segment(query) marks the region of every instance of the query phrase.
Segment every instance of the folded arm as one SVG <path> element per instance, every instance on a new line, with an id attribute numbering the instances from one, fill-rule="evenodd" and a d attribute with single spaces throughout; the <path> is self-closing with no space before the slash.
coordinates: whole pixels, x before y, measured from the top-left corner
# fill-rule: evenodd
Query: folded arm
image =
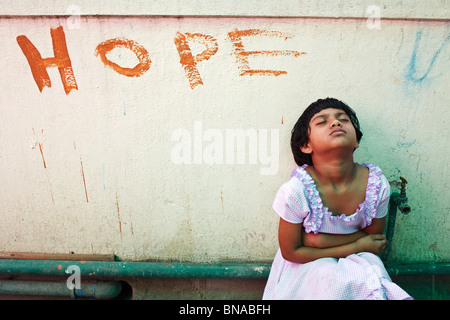
<path id="1" fill-rule="evenodd" d="M 305 246 L 320 248 L 326 248 L 333 247 L 350 243 L 354 242 L 357 240 L 370 234 L 382 234 L 384 230 L 385 222 L 385 218 L 378 219 L 373 219 L 371 225 L 361 230 L 354 233 L 348 234 L 337 234 L 319 233 L 315 234 L 311 233 L 302 233 L 302 240 Z"/>
<path id="2" fill-rule="evenodd" d="M 381 234 L 384 228 L 384 219 L 374 219 L 372 225 L 362 230 L 352 234 L 346 235 L 333 235 L 320 233 L 316 235 L 312 234 L 305 234 L 302 223 L 298 224 L 290 223 L 280 218 L 279 231 L 279 242 L 282 255 L 286 260 L 297 263 L 304 263 L 327 257 L 338 258 L 344 258 L 351 254 L 365 251 L 377 254 L 385 247 L 386 243 L 385 236 Z"/>

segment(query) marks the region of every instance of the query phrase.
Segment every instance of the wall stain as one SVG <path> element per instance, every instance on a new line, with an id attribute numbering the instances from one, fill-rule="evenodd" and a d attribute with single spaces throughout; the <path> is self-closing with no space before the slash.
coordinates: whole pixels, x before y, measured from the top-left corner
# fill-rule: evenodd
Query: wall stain
<path id="1" fill-rule="evenodd" d="M 44 169 L 48 169 L 47 168 L 47 167 L 44 155 L 43 149 L 43 142 L 41 141 L 36 141 L 33 147 L 31 148 L 34 149 L 38 144 L 41 155 L 43 163 Z M 55 204 L 54 196 L 53 194 L 53 190 L 51 182 L 48 171 L 46 170 L 45 171 L 45 175 L 46 175 L 49 188 L 49 190 L 51 197 L 52 203 Z M 32 128 L 33 133 L 36 138 L 36 132 L 34 128 Z M 44 132 L 43 128 L 42 130 L 41 128 L 41 134 L 43 137 Z"/>
<path id="2" fill-rule="evenodd" d="M 42 147 L 42 143 L 39 143 L 39 147 L 43 162 L 44 168 L 46 168 L 46 164 L 44 156 Z"/>
<path id="3" fill-rule="evenodd" d="M 416 140 L 418 139 L 414 139 L 413 141 L 409 142 L 402 142 L 398 141 L 397 144 L 397 146 L 403 148 L 407 148 L 412 146 L 416 144 Z"/>
<path id="4" fill-rule="evenodd" d="M 220 196 L 222 208 L 222 214 L 224 214 L 224 200 L 223 195 L 223 191 L 222 189 L 220 193 L 221 194 Z M 222 184 L 222 188 L 223 190 L 223 185 Z"/>
<path id="5" fill-rule="evenodd" d="M 47 168 L 44 155 L 43 150 L 43 146 L 42 142 L 37 142 L 37 144 L 38 144 L 42 159 L 43 160 L 43 164 L 44 168 Z M 36 134 L 34 128 L 32 128 L 33 133 L 36 137 Z M 41 129 L 41 132 L 43 136 L 43 129 Z"/>
<path id="6" fill-rule="evenodd" d="M 85 175 L 84 173 L 83 164 L 81 156 L 80 155 L 80 160 L 81 170 L 83 181 L 85 191 L 86 201 L 87 202 L 89 202 L 87 190 L 86 185 Z"/>
<path id="7" fill-rule="evenodd" d="M 120 216 L 119 202 L 118 199 L 118 194 L 116 191 L 116 203 L 118 219 L 119 227 L 119 232 L 122 239 L 122 224 Z"/>

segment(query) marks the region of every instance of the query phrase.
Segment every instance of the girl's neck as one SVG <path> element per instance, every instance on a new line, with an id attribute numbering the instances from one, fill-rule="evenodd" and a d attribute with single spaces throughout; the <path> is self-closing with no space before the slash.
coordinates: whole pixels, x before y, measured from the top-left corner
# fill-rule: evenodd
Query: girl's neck
<path id="1" fill-rule="evenodd" d="M 313 165 L 311 169 L 316 178 L 320 183 L 321 185 L 325 185 L 342 186 L 350 183 L 354 178 L 356 174 L 356 165 L 353 160 L 353 155 L 349 158 L 321 159 L 313 159 Z"/>

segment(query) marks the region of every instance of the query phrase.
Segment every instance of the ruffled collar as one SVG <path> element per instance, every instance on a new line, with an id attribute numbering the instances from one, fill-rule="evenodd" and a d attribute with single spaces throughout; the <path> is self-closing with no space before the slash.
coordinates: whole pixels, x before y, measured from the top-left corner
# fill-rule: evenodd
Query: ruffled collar
<path id="1" fill-rule="evenodd" d="M 365 214 L 364 217 L 368 226 L 371 224 L 372 220 L 376 215 L 378 196 L 381 184 L 381 178 L 382 172 L 380 168 L 369 163 L 364 163 L 363 165 L 369 169 L 369 174 L 365 199 L 358 207 L 354 214 L 347 216 L 345 214 L 337 215 L 333 215 L 323 203 L 315 183 L 312 177 L 305 169 L 309 165 L 304 165 L 293 170 L 291 176 L 292 177 L 296 176 L 302 183 L 305 187 L 307 194 L 311 210 L 309 219 L 305 220 L 303 225 L 307 233 L 311 232 L 318 233 L 325 215 L 331 221 L 343 220 L 347 222 L 352 221 L 359 215 L 362 210 Z"/>

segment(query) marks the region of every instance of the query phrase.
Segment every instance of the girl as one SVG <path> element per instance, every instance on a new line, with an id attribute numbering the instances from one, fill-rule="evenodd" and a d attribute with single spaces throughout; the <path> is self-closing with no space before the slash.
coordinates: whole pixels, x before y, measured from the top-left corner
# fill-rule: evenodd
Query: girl
<path id="1" fill-rule="evenodd" d="M 274 210 L 280 215 L 279 230 L 279 249 L 275 257 L 262 299 L 413 299 L 405 291 L 392 282 L 378 255 L 386 245 L 386 239 L 383 234 L 391 187 L 379 168 L 371 164 L 360 165 L 353 162 L 353 152 L 359 145 L 362 134 L 355 112 L 343 102 L 332 98 L 317 100 L 307 108 L 292 129 L 291 146 L 294 158 L 299 167 L 293 170 L 290 180 L 281 186 L 273 204 Z"/>

